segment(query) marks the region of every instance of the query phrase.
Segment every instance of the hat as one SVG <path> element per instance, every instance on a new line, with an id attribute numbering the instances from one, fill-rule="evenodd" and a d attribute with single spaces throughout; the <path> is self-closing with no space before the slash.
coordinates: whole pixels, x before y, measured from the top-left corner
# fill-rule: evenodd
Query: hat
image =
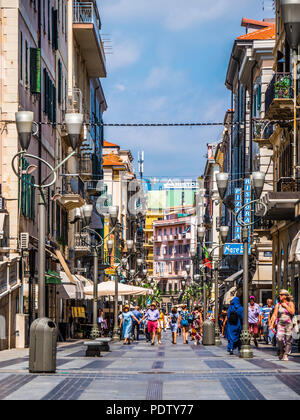
<path id="1" fill-rule="evenodd" d="M 290 292 L 289 294 L 288 290 L 284 289 L 281 289 L 279 293 L 280 294 L 288 296 L 290 296 Z"/>
<path id="2" fill-rule="evenodd" d="M 124 308 L 125 309 L 130 309 L 129 305 L 125 305 Z"/>
<path id="3" fill-rule="evenodd" d="M 249 297 L 249 300 L 253 299 L 254 301 L 255 299 L 255 295 L 254 297 L 253 295 Z"/>
<path id="4" fill-rule="evenodd" d="M 150 306 L 155 306 L 156 308 L 156 305 L 157 307 L 156 302 L 151 302 Z"/>

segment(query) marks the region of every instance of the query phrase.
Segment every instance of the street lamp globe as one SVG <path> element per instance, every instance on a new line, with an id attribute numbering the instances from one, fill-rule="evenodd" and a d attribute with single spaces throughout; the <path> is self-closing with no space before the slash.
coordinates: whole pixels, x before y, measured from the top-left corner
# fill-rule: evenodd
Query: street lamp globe
<path id="1" fill-rule="evenodd" d="M 148 272 L 149 271 L 145 268 L 144 270 L 143 268 L 143 275 L 146 276 Z"/>
<path id="2" fill-rule="evenodd" d="M 66 113 L 65 116 L 65 121 L 69 138 L 70 144 L 74 151 L 77 147 L 79 143 L 83 124 L 83 118 L 84 118 L 83 114 L 79 113 Z"/>
<path id="3" fill-rule="evenodd" d="M 186 282 L 187 281 L 183 279 L 181 282 L 183 289 L 185 286 Z"/>
<path id="4" fill-rule="evenodd" d="M 20 111 L 15 113 L 16 124 L 18 135 L 20 145 L 22 150 L 27 151 L 29 147 L 31 139 L 32 131 L 33 120 L 34 116 L 33 112 L 29 111 Z"/>
<path id="5" fill-rule="evenodd" d="M 143 259 L 141 258 L 137 258 L 136 263 L 137 261 L 137 266 L 140 267 L 141 267 L 143 263 Z"/>
<path id="6" fill-rule="evenodd" d="M 126 240 L 126 246 L 128 251 L 131 251 L 132 250 L 134 245 L 134 241 L 132 240 Z"/>
<path id="7" fill-rule="evenodd" d="M 107 242 L 107 247 L 109 252 L 111 252 L 113 250 L 114 242 L 113 240 L 109 239 Z"/>
<path id="8" fill-rule="evenodd" d="M 216 179 L 218 191 L 220 196 L 221 200 L 224 200 L 224 196 L 225 197 L 228 185 L 229 178 L 229 174 L 224 172 L 221 172 L 216 174 Z"/>
<path id="9" fill-rule="evenodd" d="M 118 206 L 109 206 L 109 214 L 112 224 L 115 225 L 117 221 L 118 218 L 119 208 Z"/>
<path id="10" fill-rule="evenodd" d="M 184 280 L 187 280 L 188 276 L 189 275 L 185 273 L 183 277 L 184 277 Z"/>
<path id="11" fill-rule="evenodd" d="M 136 280 L 139 284 L 140 283 L 142 279 L 139 277 L 137 277 Z"/>
<path id="12" fill-rule="evenodd" d="M 258 200 L 260 197 L 264 186 L 265 180 L 265 173 L 261 172 L 253 172 L 252 177 L 252 181 L 254 189 L 255 196 Z"/>
<path id="13" fill-rule="evenodd" d="M 82 207 L 82 212 L 85 224 L 87 226 L 89 225 L 91 220 L 93 209 L 93 205 L 91 204 L 87 204 L 83 206 Z"/>
<path id="14" fill-rule="evenodd" d="M 229 226 L 221 226 L 220 229 L 220 233 L 222 242 L 225 243 L 226 240 L 228 236 L 229 230 Z"/>
<path id="15" fill-rule="evenodd" d="M 204 240 L 205 235 L 206 231 L 205 227 L 201 226 L 199 226 L 197 230 L 198 232 L 198 237 L 201 242 Z"/>
<path id="16" fill-rule="evenodd" d="M 188 263 L 185 267 L 185 269 L 188 275 L 190 273 L 191 269 L 191 265 L 189 264 Z"/>
<path id="17" fill-rule="evenodd" d="M 121 260 L 121 266 L 125 268 L 127 264 L 128 261 L 127 258 L 123 257 Z"/>
<path id="18" fill-rule="evenodd" d="M 194 277 L 195 282 L 199 282 L 200 280 L 200 274 L 195 274 Z"/>

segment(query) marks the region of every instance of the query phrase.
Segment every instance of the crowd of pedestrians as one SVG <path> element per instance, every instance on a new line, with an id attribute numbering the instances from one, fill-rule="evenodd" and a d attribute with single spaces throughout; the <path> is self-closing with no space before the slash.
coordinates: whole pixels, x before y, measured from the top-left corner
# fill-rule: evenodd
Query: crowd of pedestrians
<path id="1" fill-rule="evenodd" d="M 173 307 L 169 314 L 165 314 L 153 301 L 147 309 L 143 310 L 137 305 L 132 312 L 127 304 L 120 315 L 120 325 L 121 335 L 124 340 L 124 344 L 130 344 L 131 340 L 139 340 L 142 330 L 147 342 L 154 346 L 156 342 L 161 345 L 163 331 L 170 330 L 173 345 L 177 344 L 178 336 L 182 336 L 182 341 L 185 345 L 192 341 L 196 345 L 201 345 L 204 317 L 203 308 L 198 306 L 189 311 L 186 304 L 179 307 Z M 258 347 L 259 340 L 278 347 L 278 356 L 280 360 L 288 360 L 288 356 L 291 352 L 292 336 L 294 325 L 295 306 L 290 295 L 287 290 L 280 290 L 278 302 L 274 307 L 272 299 L 268 299 L 265 306 L 257 304 L 254 296 L 249 296 L 248 311 L 248 318 L 249 332 L 255 346 Z M 228 340 L 227 351 L 232 355 L 236 348 L 239 352 L 241 348 L 241 334 L 243 326 L 243 308 L 238 297 L 234 297 L 229 307 L 221 309 L 218 319 L 218 324 L 222 336 Z M 214 321 L 212 311 L 207 311 L 206 318 Z"/>

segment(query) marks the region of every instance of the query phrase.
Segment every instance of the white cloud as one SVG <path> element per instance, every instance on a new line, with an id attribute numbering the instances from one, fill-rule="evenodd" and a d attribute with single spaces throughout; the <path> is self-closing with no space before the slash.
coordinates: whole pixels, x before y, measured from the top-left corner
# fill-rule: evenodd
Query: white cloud
<path id="1" fill-rule="evenodd" d="M 147 89 L 151 89 L 160 87 L 162 85 L 167 85 L 179 83 L 181 79 L 182 81 L 183 76 L 181 72 L 177 71 L 174 70 L 165 66 L 163 67 L 153 67 L 150 72 L 147 78 L 146 79 L 144 87 Z"/>
<path id="2" fill-rule="evenodd" d="M 122 84 L 115 84 L 114 87 L 117 91 L 121 91 L 122 92 L 126 90 L 126 86 Z"/>
<path id="3" fill-rule="evenodd" d="M 109 71 L 119 70 L 121 68 L 129 66 L 135 64 L 139 60 L 142 50 L 140 45 L 136 42 L 128 39 L 129 40 L 114 41 L 113 46 L 113 53 L 107 57 L 107 61 L 109 69 Z"/>

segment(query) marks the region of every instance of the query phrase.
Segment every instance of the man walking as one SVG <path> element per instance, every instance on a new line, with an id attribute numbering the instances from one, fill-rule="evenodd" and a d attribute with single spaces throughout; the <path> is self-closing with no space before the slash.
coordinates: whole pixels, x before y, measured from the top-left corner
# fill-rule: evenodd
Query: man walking
<path id="1" fill-rule="evenodd" d="M 140 323 L 136 321 L 133 319 L 132 331 L 133 339 L 137 341 L 139 341 L 140 327 Z M 139 321 L 143 318 L 143 314 L 141 313 L 139 305 L 138 307 L 137 305 L 133 311 L 133 314 L 138 321 Z"/>
<path id="2" fill-rule="evenodd" d="M 263 334 L 266 344 L 270 344 L 268 343 L 271 342 L 271 339 L 269 335 L 269 316 L 273 308 L 272 301 L 272 299 L 267 299 L 267 305 L 263 306 L 261 310 L 261 322 L 263 329 Z"/>
<path id="3" fill-rule="evenodd" d="M 258 347 L 257 336 L 258 338 L 259 328 L 259 321 L 261 310 L 260 306 L 256 303 L 255 302 L 255 298 L 254 296 L 250 296 L 248 306 L 248 316 L 249 332 L 253 338 L 255 346 Z"/>
<path id="4" fill-rule="evenodd" d="M 148 331 L 151 336 L 151 345 L 155 345 L 155 338 L 158 325 L 158 321 L 160 317 L 160 312 L 156 307 L 156 303 L 152 302 L 144 317 L 139 321 L 139 323 L 143 321 L 146 317 L 148 320 Z"/>

